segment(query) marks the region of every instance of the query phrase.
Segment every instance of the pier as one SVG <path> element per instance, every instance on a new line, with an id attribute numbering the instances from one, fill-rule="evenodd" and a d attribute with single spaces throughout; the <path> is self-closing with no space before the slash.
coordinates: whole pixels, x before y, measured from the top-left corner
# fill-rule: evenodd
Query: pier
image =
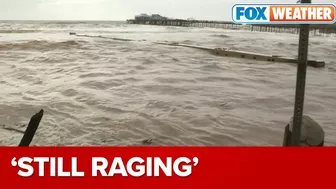
<path id="1" fill-rule="evenodd" d="M 217 21 L 186 19 L 172 19 L 165 17 L 163 17 L 157 14 L 150 16 L 145 14 L 141 14 L 143 15 L 137 16 L 133 19 L 127 20 L 127 24 L 151 25 L 164 26 L 190 27 L 209 28 L 218 28 L 234 30 L 244 30 L 262 32 L 286 33 L 299 34 L 300 29 L 300 25 L 293 24 L 291 25 L 279 25 L 281 24 L 271 25 L 263 24 L 247 25 L 237 24 L 233 22 L 229 21 Z M 334 24 L 322 24 L 310 25 L 310 35 L 327 35 L 336 34 L 336 23 Z"/>

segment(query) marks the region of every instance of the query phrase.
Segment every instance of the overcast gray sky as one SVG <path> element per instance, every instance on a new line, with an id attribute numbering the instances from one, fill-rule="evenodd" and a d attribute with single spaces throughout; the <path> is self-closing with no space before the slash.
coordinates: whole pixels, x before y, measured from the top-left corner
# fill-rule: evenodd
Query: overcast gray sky
<path id="1" fill-rule="evenodd" d="M 223 20 L 230 20 L 230 8 L 235 3 L 295 3 L 297 0 L 0 0 L 0 20 L 124 20 L 132 17 L 137 14 L 144 13 L 153 14 L 157 13 L 165 16 L 177 18 L 187 18 L 192 17 L 196 19 Z M 315 3 L 335 3 L 336 0 L 311 0 Z"/>

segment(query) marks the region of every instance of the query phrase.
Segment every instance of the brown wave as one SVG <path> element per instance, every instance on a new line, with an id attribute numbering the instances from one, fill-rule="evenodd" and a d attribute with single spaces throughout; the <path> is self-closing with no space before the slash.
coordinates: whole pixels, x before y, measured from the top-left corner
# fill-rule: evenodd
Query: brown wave
<path id="1" fill-rule="evenodd" d="M 0 30 L 0 33 L 4 34 L 15 33 L 36 33 L 40 31 L 41 30 Z"/>
<path id="2" fill-rule="evenodd" d="M 223 34 L 214 34 L 216 35 L 212 35 L 212 37 L 225 38 L 230 38 L 230 36 Z"/>
<path id="3" fill-rule="evenodd" d="M 32 40 L 34 41 L 30 41 L 21 43 L 1 44 L 0 47 L 0 51 L 9 50 L 45 50 L 45 51 L 57 49 L 63 48 L 62 49 L 78 48 L 82 45 L 80 45 L 79 41 L 69 40 L 68 41 L 56 42 L 41 40 Z"/>

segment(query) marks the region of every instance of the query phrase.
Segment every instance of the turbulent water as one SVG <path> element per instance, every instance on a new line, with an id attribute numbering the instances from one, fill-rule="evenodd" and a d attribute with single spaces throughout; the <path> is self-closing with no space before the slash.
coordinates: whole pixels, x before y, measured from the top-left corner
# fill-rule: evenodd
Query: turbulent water
<path id="1" fill-rule="evenodd" d="M 291 34 L 267 33 L 219 29 L 129 25 L 111 22 L 0 22 L 0 145 L 17 145 L 22 137 L 20 131 L 24 131 L 31 116 L 43 108 L 45 113 L 32 145 L 46 146 L 81 145 L 143 145 L 142 140 L 152 139 L 152 145 L 248 145 L 281 145 L 285 126 L 293 115 L 293 110 L 296 74 L 296 66 L 291 64 L 262 62 L 234 58 L 218 57 L 200 50 L 182 47 L 165 46 L 151 43 L 166 41 L 213 47 L 229 48 L 261 53 L 296 57 L 297 53 L 298 36 Z M 306 98 L 304 113 L 309 115 L 322 125 L 326 133 L 326 145 L 336 145 L 336 37 L 310 37 L 310 58 L 328 62 L 325 69 L 308 68 Z M 119 41 L 101 38 L 94 38 L 71 36 L 69 32 L 80 34 L 132 39 L 137 41 Z"/>

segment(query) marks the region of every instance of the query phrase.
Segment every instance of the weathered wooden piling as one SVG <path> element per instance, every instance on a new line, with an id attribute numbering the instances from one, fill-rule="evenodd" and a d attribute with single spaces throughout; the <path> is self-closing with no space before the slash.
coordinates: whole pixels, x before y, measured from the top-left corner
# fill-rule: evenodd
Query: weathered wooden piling
<path id="1" fill-rule="evenodd" d="M 32 141 L 34 136 L 35 136 L 36 131 L 38 128 L 40 122 L 43 116 L 43 109 L 31 117 L 30 121 L 26 130 L 23 137 L 22 137 L 21 141 L 19 145 L 19 147 L 25 147 L 29 146 Z"/>

